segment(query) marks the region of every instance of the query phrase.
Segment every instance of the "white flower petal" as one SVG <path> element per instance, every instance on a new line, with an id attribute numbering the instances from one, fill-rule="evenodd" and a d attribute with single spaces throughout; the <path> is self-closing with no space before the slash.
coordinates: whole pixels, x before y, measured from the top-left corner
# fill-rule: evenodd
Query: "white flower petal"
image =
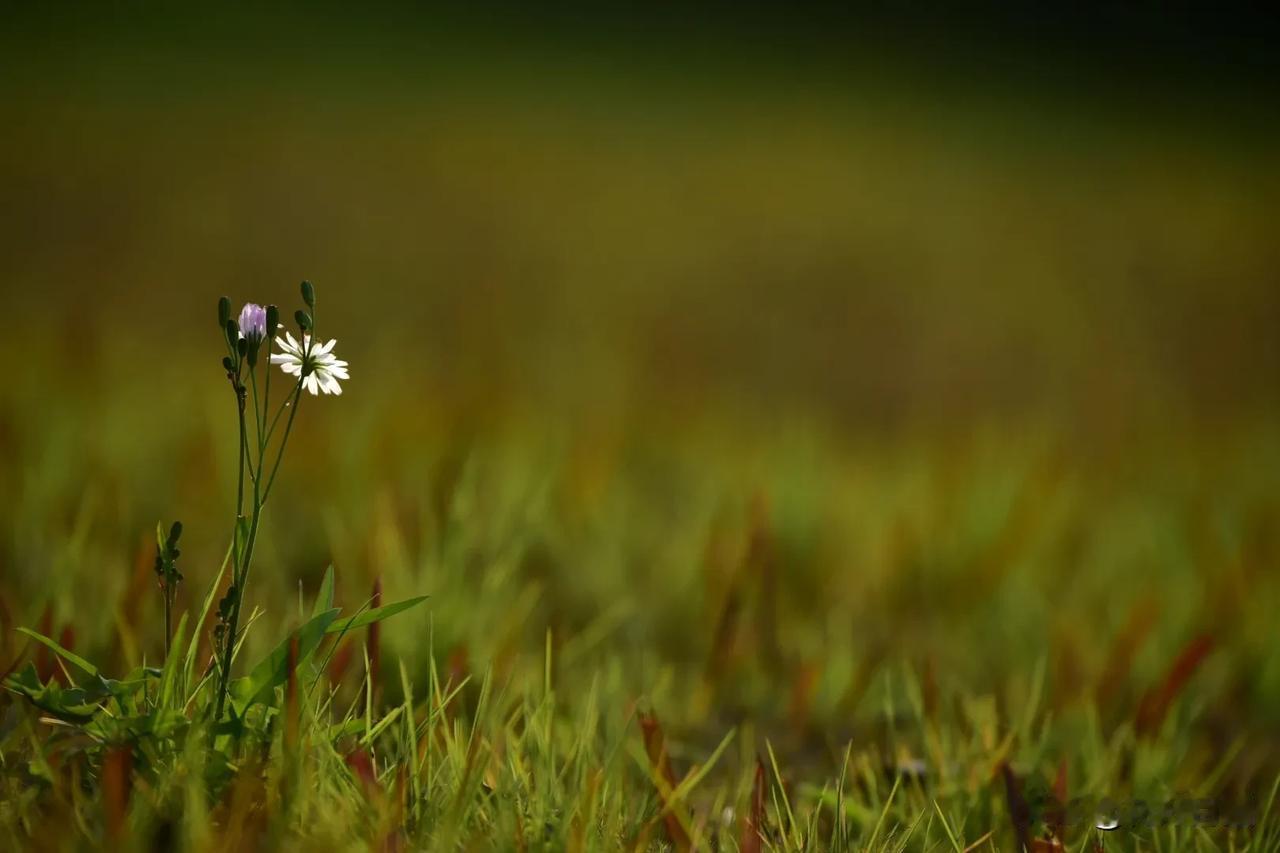
<path id="1" fill-rule="evenodd" d="M 322 389 L 327 394 L 341 395 L 341 388 L 336 378 L 327 373 L 321 373 L 320 380 Z"/>

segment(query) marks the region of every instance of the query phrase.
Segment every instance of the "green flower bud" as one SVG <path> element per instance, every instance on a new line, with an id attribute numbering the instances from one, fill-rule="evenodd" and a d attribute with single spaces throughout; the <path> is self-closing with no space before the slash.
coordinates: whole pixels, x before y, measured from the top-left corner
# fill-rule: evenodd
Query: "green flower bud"
<path id="1" fill-rule="evenodd" d="M 172 548 L 178 541 L 183 531 L 183 524 L 179 521 L 175 521 L 172 525 L 169 532 L 167 541 L 169 546 Z"/>
<path id="2" fill-rule="evenodd" d="M 304 303 L 309 307 L 314 309 L 315 305 L 315 293 L 313 285 L 309 281 L 305 280 L 301 282 L 301 293 Z"/>
<path id="3" fill-rule="evenodd" d="M 233 372 L 234 368 L 233 362 L 229 356 L 224 356 L 221 363 L 227 373 Z"/>
<path id="4" fill-rule="evenodd" d="M 307 312 L 301 310 L 295 311 L 295 319 L 300 328 L 305 332 L 311 330 L 312 318 Z"/>
<path id="5" fill-rule="evenodd" d="M 274 337 L 279 323 L 279 310 L 277 306 L 269 304 L 266 308 L 266 334 L 268 338 Z"/>
<path id="6" fill-rule="evenodd" d="M 227 296 L 222 296 L 219 300 L 218 307 L 219 327 L 224 328 L 231 317 L 231 302 Z"/>
<path id="7" fill-rule="evenodd" d="M 244 338 L 238 338 L 235 344 L 238 355 L 243 359 L 247 354 L 249 349 L 248 340 Z"/>
<path id="8" fill-rule="evenodd" d="M 239 339 L 239 327 L 237 322 L 233 319 L 228 319 L 225 324 L 224 327 L 227 340 L 233 350 L 235 350 Z"/>

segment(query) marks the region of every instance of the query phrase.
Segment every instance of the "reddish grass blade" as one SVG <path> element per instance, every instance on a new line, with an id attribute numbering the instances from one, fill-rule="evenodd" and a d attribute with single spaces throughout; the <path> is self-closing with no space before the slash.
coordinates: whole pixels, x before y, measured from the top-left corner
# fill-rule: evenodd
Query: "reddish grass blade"
<path id="1" fill-rule="evenodd" d="M 344 761 L 362 784 L 367 794 L 372 795 L 380 789 L 372 759 L 368 751 L 362 748 L 358 748 L 345 756 Z"/>
<path id="2" fill-rule="evenodd" d="M 451 651 L 446 662 L 446 684 L 450 687 L 461 684 L 470 675 L 469 652 L 466 644 L 460 644 Z M 448 704 L 445 708 L 445 720 L 451 723 L 457 716 L 461 702 L 455 701 Z"/>
<path id="3" fill-rule="evenodd" d="M 1159 606 L 1153 598 L 1144 596 L 1135 601 L 1131 608 L 1125 624 L 1115 638 L 1096 692 L 1099 704 L 1104 706 L 1116 696 L 1122 686 L 1128 679 L 1133 659 L 1157 621 Z"/>
<path id="4" fill-rule="evenodd" d="M 647 756 L 654 771 L 665 783 L 665 788 L 656 785 L 664 810 L 664 821 L 669 841 L 677 850 L 686 851 L 690 849 L 691 842 L 672 809 L 673 804 L 669 800 L 669 793 L 675 790 L 678 784 L 671 766 L 667 752 L 664 733 L 655 714 L 642 712 L 638 716 Z"/>
<path id="5" fill-rule="evenodd" d="M 812 702 L 819 679 L 819 667 L 811 662 L 803 662 L 798 667 L 791 686 L 788 715 L 794 728 L 798 731 L 805 731 L 808 727 Z"/>
<path id="6" fill-rule="evenodd" d="M 1051 827 L 1055 840 L 1062 842 L 1066 837 L 1066 807 L 1069 800 L 1068 791 L 1068 765 L 1065 757 L 1059 764 L 1053 786 L 1053 793 L 1055 802 L 1052 814 L 1050 815 Z"/>
<path id="7" fill-rule="evenodd" d="M 132 751 L 126 748 L 112 748 L 104 754 L 101 777 L 104 819 L 107 838 L 117 843 L 125 838 L 132 765 Z"/>
<path id="8" fill-rule="evenodd" d="M 1022 792 L 1020 782 L 1007 762 L 1002 762 L 999 767 L 1003 777 L 1007 802 L 1011 821 L 1018 843 L 1018 850 L 1031 850 L 1031 815 L 1030 810 Z"/>
<path id="9" fill-rule="evenodd" d="M 1139 703 L 1135 721 L 1135 729 L 1139 735 L 1149 735 L 1158 730 L 1172 704 L 1215 645 L 1211 637 L 1202 634 L 1190 641 L 1175 660 L 1162 682 L 1148 691 Z"/>
<path id="10" fill-rule="evenodd" d="M 340 683 L 348 670 L 354 655 L 354 645 L 351 638 L 347 637 L 342 640 L 338 648 L 331 658 L 327 671 L 327 675 L 330 682 L 335 685 Z"/>
<path id="11" fill-rule="evenodd" d="M 763 849 L 765 826 L 765 770 L 762 762 L 757 758 L 750 808 L 742 824 L 739 846 L 741 853 L 761 853 Z"/>

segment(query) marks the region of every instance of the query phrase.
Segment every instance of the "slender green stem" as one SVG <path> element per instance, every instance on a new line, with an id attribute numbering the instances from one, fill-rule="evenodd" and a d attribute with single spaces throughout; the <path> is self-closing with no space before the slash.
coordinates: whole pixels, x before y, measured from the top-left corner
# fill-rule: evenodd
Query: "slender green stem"
<path id="1" fill-rule="evenodd" d="M 256 368 L 251 367 L 249 373 L 253 399 L 254 409 L 254 421 L 255 443 L 261 452 L 263 421 L 264 417 L 259 402 L 258 390 L 256 378 Z"/>
<path id="2" fill-rule="evenodd" d="M 236 515 L 237 521 L 243 512 L 244 482 L 244 476 L 246 457 L 246 436 L 244 399 L 240 392 L 238 374 L 237 370 L 237 377 L 233 382 L 233 389 L 237 397 L 239 440 L 239 452 Z"/>
<path id="3" fill-rule="evenodd" d="M 236 512 L 232 535 L 233 570 L 232 575 L 232 587 L 234 591 L 234 597 L 231 616 L 228 625 L 228 633 L 224 638 L 226 649 L 223 666 L 220 675 L 214 721 L 220 720 L 224 709 L 226 696 L 229 685 L 230 668 L 239 613 L 242 555 L 236 547 L 237 532 L 243 515 L 244 475 L 246 459 L 246 435 L 244 398 L 240 391 L 239 374 L 239 364 L 232 382 L 237 401 L 239 436 L 238 453 L 239 457 Z"/>
<path id="4" fill-rule="evenodd" d="M 287 398 L 264 437 L 262 429 L 266 422 L 266 407 L 259 404 L 254 373 L 249 373 L 254 390 L 255 420 L 258 439 L 258 454 L 257 473 L 253 474 L 252 462 L 245 459 L 246 445 L 244 411 L 244 397 L 240 394 L 239 411 L 241 439 L 241 487 L 238 491 L 237 516 L 237 530 L 243 514 L 242 494 L 244 465 L 248 462 L 253 480 L 252 513 L 249 531 L 242 552 L 237 555 L 233 570 L 233 583 L 235 590 L 228 624 L 214 720 L 221 720 L 228 694 L 240 616 L 263 508 L 281 464 L 299 404 L 311 348 L 309 341 L 303 355 L 304 367 L 291 399 Z M 286 407 L 291 410 L 264 489 L 261 475 L 265 470 L 266 457 L 269 442 L 281 415 Z"/>
<path id="5" fill-rule="evenodd" d="M 284 454 L 302 387 L 299 381 L 293 396 L 292 410 L 273 465 L 271 475 L 264 490 L 261 477 L 254 477 L 252 503 L 253 508 L 249 531 L 243 551 L 237 558 L 233 575 L 235 588 L 235 594 L 228 624 L 215 719 L 221 720 L 229 687 L 240 616 L 261 518 L 262 510 Z M 264 471 L 265 453 L 259 454 L 259 472 Z"/>
<path id="6" fill-rule="evenodd" d="M 300 378 L 293 394 L 290 409 L 290 413 L 270 476 L 267 480 L 266 487 L 262 494 L 262 502 L 265 503 L 268 498 L 282 459 L 296 413 L 299 407 L 303 385 Z"/>
<path id="7" fill-rule="evenodd" d="M 265 451 L 266 445 L 269 440 L 269 433 L 264 435 L 269 407 L 271 377 L 272 373 L 271 352 L 274 345 L 274 330 L 268 329 L 264 342 L 265 346 L 265 355 L 264 368 L 266 372 L 262 402 L 261 419 L 261 425 L 259 431 L 259 469 L 261 469 L 262 456 Z"/>
<path id="8" fill-rule="evenodd" d="M 171 639 L 171 626 L 173 599 L 173 583 L 169 573 L 166 571 L 164 592 L 165 608 L 165 661 L 167 665 L 170 653 Z"/>

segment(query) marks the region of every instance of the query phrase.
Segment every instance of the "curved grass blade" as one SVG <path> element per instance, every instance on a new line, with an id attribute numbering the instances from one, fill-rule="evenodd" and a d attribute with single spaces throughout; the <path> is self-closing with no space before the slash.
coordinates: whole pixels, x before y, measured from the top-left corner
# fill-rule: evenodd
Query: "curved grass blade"
<path id="1" fill-rule="evenodd" d="M 99 676 L 99 670 L 89 662 L 63 647 L 53 640 L 38 632 L 22 627 L 17 627 L 17 631 L 44 645 L 64 659 L 73 664 L 91 676 Z"/>
<path id="2" fill-rule="evenodd" d="M 331 563 L 327 568 L 314 605 L 312 613 L 313 618 L 326 611 L 333 608 L 335 583 L 333 566 Z"/>
<path id="3" fill-rule="evenodd" d="M 415 597 L 381 607 L 375 608 L 352 617 L 335 621 L 329 625 L 326 633 L 340 633 L 375 623 L 409 609 L 428 599 L 427 595 Z"/>
<path id="4" fill-rule="evenodd" d="M 235 544 L 231 544 L 228 548 L 218 572 L 210 585 L 203 602 L 199 618 L 193 627 L 185 658 L 183 671 L 184 675 L 183 682 L 184 691 L 190 688 L 194 673 L 195 661 L 199 646 L 199 642 L 202 628 L 215 600 L 220 584 L 232 555 Z"/>
<path id="5" fill-rule="evenodd" d="M 299 666 L 306 661 L 319 645 L 326 631 L 330 628 L 340 611 L 335 608 L 314 617 L 287 637 L 264 659 L 256 665 L 247 677 L 238 680 L 233 686 L 234 699 L 239 706 L 241 715 L 251 704 L 268 701 L 276 687 L 284 683 L 288 677 L 290 669 L 291 646 L 297 641 L 294 666 Z"/>

